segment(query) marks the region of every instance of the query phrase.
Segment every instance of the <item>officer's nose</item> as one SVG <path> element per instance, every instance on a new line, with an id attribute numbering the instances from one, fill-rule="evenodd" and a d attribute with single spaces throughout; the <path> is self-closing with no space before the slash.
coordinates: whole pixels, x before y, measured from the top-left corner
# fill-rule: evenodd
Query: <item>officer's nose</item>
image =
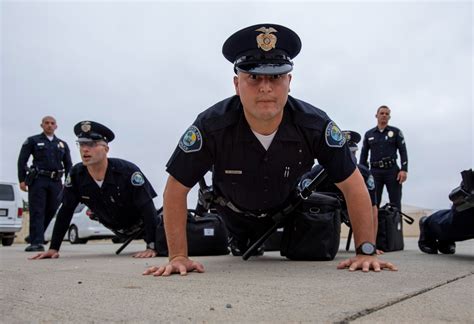
<path id="1" fill-rule="evenodd" d="M 259 86 L 259 91 L 263 93 L 267 92 L 271 92 L 272 91 L 272 87 L 271 82 L 269 78 L 270 77 L 264 76 L 266 77 L 262 77 Z"/>

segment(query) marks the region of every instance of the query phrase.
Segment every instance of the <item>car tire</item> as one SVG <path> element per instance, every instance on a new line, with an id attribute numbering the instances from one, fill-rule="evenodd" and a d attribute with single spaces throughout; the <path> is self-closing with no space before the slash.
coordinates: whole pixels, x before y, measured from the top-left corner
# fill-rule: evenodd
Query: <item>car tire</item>
<path id="1" fill-rule="evenodd" d="M 128 239 L 126 238 L 116 236 L 113 236 L 115 237 L 111 237 L 113 238 L 111 239 L 114 244 L 121 244 L 123 243 Z"/>
<path id="2" fill-rule="evenodd" d="M 69 242 L 72 244 L 83 244 L 87 243 L 88 240 L 79 238 L 77 226 L 73 225 L 69 228 L 68 236 Z"/>
<path id="3" fill-rule="evenodd" d="M 5 237 L 7 238 L 2 238 L 2 245 L 5 246 L 10 246 L 12 245 L 14 241 L 14 237 Z"/>

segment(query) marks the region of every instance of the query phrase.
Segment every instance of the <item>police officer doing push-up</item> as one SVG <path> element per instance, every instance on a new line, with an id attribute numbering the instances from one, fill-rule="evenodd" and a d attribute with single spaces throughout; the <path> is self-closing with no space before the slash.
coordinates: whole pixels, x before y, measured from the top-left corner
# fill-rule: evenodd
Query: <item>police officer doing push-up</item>
<path id="1" fill-rule="evenodd" d="M 454 203 L 450 209 L 440 210 L 428 217 L 427 216 L 421 217 L 419 222 L 420 234 L 418 244 L 421 251 L 430 254 L 437 254 L 439 250 L 443 254 L 454 254 L 456 250 L 456 241 L 461 241 L 474 238 L 474 172 L 470 169 L 461 172 L 462 180 L 461 185 L 451 191 L 448 198 Z"/>
<path id="2" fill-rule="evenodd" d="M 20 189 L 24 191 L 28 191 L 28 197 L 30 212 L 29 235 L 25 240 L 31 244 L 26 247 L 25 251 L 30 252 L 44 251 L 43 243 L 44 239 L 44 233 L 55 213 L 59 205 L 59 197 L 62 187 L 62 177 L 69 172 L 72 166 L 70 151 L 66 142 L 55 136 L 55 131 L 57 127 L 56 119 L 51 116 L 46 116 L 42 119 L 41 126 L 43 130 L 41 134 L 29 137 L 23 144 L 18 159 L 18 176 Z M 31 155 L 33 159 L 31 167 L 26 166 Z"/>
<path id="3" fill-rule="evenodd" d="M 213 190 L 229 202 L 224 206 L 217 206 L 218 213 L 223 217 L 232 239 L 244 251 L 262 235 L 274 223 L 269 214 L 282 208 L 297 184 L 299 178 L 313 166 L 315 157 L 334 180 L 342 191 L 348 204 L 358 253 L 355 257 L 341 262 L 338 267 L 344 268 L 380 271 L 381 268 L 396 269 L 394 265 L 380 260 L 375 255 L 375 241 L 370 200 L 364 181 L 353 160 L 342 133 L 333 121 L 322 111 L 302 101 L 289 96 L 293 59 L 301 50 L 301 41 L 297 34 L 284 26 L 272 24 L 260 24 L 243 29 L 230 36 L 223 45 L 223 54 L 234 66 L 234 84 L 236 95 L 219 102 L 200 114 L 194 122 L 185 132 L 167 164 L 168 179 L 164 193 L 164 221 L 170 260 L 167 264 L 148 268 L 144 273 L 157 276 L 178 273 L 184 275 L 189 271 L 204 272 L 203 264 L 190 259 L 187 252 L 186 231 L 187 194 L 209 169 L 213 172 Z"/>
<path id="4" fill-rule="evenodd" d="M 145 233 L 144 238 L 147 243 L 146 251 L 135 253 L 134 257 L 144 258 L 157 256 L 154 249 L 155 235 L 155 230 L 158 223 L 158 215 L 152 199 L 157 196 L 154 189 L 137 166 L 130 162 L 120 159 L 107 157 L 109 149 L 108 143 L 114 139 L 115 135 L 110 129 L 103 125 L 92 121 L 83 121 L 75 125 L 74 131 L 78 138 L 77 143 L 79 147 L 82 162 L 74 166 L 65 182 L 61 207 L 58 213 L 49 250 L 39 254 L 30 259 L 56 258 L 60 256 L 58 252 L 64 236 L 67 231 L 75 209 L 80 202 L 89 207 L 98 221 L 111 230 L 120 237 L 127 238 L 134 236 L 144 229 Z"/>

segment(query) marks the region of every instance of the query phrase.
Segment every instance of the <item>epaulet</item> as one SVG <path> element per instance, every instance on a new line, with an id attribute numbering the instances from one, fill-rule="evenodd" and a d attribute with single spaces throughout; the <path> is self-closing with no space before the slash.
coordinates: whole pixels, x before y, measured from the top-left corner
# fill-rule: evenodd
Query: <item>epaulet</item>
<path id="1" fill-rule="evenodd" d="M 110 166 L 114 172 L 124 173 L 128 174 L 139 170 L 138 166 L 131 162 L 118 158 L 108 158 L 108 161 Z"/>
<path id="2" fill-rule="evenodd" d="M 240 98 L 237 96 L 233 96 L 228 98 L 217 103 L 211 107 L 199 114 L 196 120 L 201 123 L 205 131 L 208 133 L 220 130 L 238 122 L 239 118 L 243 113 L 241 106 Z"/>
<path id="3" fill-rule="evenodd" d="M 324 129 L 325 126 L 330 120 L 329 116 L 325 112 L 318 108 L 310 104 L 298 99 L 289 96 L 286 109 L 290 109 L 294 118 L 294 122 L 300 126 L 312 129 Z"/>

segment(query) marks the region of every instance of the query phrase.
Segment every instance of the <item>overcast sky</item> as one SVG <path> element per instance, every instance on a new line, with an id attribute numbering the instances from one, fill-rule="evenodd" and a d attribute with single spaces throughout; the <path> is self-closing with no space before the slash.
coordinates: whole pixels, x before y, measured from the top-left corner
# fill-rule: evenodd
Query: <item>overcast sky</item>
<path id="1" fill-rule="evenodd" d="M 17 182 L 17 159 L 21 145 L 27 137 L 41 132 L 39 125 L 43 115 L 55 115 L 59 126 L 56 134 L 71 146 L 73 163 L 80 162 L 72 127 L 80 120 L 94 120 L 109 126 L 117 136 L 110 146 L 110 156 L 123 158 L 138 164 L 158 192 L 155 204 L 160 207 L 166 177 L 165 166 L 180 137 L 199 112 L 219 101 L 234 94 L 232 65 L 221 55 L 222 43 L 235 31 L 251 25 L 270 22 L 287 26 L 297 32 L 302 40 L 302 51 L 294 60 L 291 94 L 324 110 L 341 128 L 356 130 L 362 134 L 376 125 L 375 113 L 378 106 L 385 104 L 393 110 L 390 124 L 403 130 L 406 139 L 409 161 L 408 179 L 403 188 L 403 203 L 433 209 L 449 207 L 448 193 L 461 182 L 459 171 L 473 167 L 473 111 L 472 107 L 473 43 L 473 6 L 471 1 L 333 2 L 234 1 L 229 3 L 188 1 L 153 2 L 79 1 L 73 2 L 1 1 L 1 51 L 0 179 Z M 195 206 L 195 192 L 188 201 L 190 206 Z"/>

